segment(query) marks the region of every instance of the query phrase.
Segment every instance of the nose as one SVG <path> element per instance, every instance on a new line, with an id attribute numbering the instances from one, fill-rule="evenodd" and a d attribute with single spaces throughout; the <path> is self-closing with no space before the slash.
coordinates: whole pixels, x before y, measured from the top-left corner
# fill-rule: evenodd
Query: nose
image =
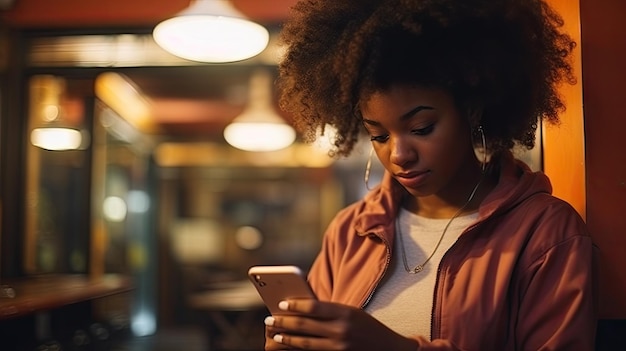
<path id="1" fill-rule="evenodd" d="M 392 137 L 389 144 L 391 149 L 390 152 L 390 162 L 400 166 L 404 166 L 408 164 L 417 160 L 417 152 L 413 146 L 409 141 L 404 138 L 400 137 Z"/>

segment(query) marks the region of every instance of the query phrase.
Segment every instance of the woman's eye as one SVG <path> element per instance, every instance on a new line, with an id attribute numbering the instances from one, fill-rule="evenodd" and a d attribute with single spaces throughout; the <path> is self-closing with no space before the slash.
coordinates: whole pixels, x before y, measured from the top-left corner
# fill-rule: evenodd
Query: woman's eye
<path id="1" fill-rule="evenodd" d="M 387 135 L 372 135 L 370 138 L 371 141 L 376 142 L 384 142 L 388 140 L 389 138 L 389 136 Z"/>
<path id="2" fill-rule="evenodd" d="M 412 133 L 416 135 L 427 135 L 431 133 L 434 129 L 434 124 L 432 124 L 424 128 L 416 129 L 412 130 Z"/>

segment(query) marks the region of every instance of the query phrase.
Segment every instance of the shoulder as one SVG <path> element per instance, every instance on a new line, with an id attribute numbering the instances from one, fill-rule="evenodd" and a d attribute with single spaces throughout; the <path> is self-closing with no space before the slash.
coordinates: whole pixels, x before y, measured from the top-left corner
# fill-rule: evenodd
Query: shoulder
<path id="1" fill-rule="evenodd" d="M 579 254 L 587 255 L 586 251 L 591 251 L 593 246 L 589 231 L 582 217 L 569 203 L 552 195 L 544 193 L 539 193 L 528 198 L 503 216 L 506 222 L 517 223 L 515 233 L 520 234 L 523 243 L 521 247 L 527 264 L 543 259 L 547 255 L 558 255 L 574 257 Z"/>
<path id="2" fill-rule="evenodd" d="M 485 218 L 492 215 L 502 221 L 529 229 L 527 235 L 544 234 L 544 232 L 552 232 L 551 237 L 555 240 L 563 240 L 569 236 L 587 233 L 585 224 L 579 213 L 568 203 L 552 194 L 552 188 L 549 178 L 542 172 L 532 172 L 524 162 L 515 159 L 509 154 L 505 154 L 499 159 L 500 175 L 498 183 L 481 206 L 481 212 Z"/>
<path id="3" fill-rule="evenodd" d="M 587 234 L 586 224 L 580 214 L 567 202 L 553 195 L 546 193 L 538 193 L 529 197 L 524 201 L 520 202 L 517 206 L 511 209 L 512 212 L 517 212 L 517 215 L 522 215 L 530 220 L 533 220 L 540 228 L 546 226 L 555 229 L 560 229 L 567 237 L 567 233 L 572 234 Z"/>
<path id="4" fill-rule="evenodd" d="M 334 240 L 338 237 L 354 236 L 358 230 L 355 230 L 356 222 L 359 217 L 365 214 L 366 203 L 363 199 L 348 205 L 336 213 L 334 217 L 331 221 L 326 230 L 325 237 L 332 237 Z"/>

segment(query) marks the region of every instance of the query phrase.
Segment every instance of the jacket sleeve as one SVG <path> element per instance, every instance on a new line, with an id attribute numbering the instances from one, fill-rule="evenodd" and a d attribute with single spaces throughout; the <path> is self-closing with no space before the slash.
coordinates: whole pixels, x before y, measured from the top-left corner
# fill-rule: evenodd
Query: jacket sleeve
<path id="1" fill-rule="evenodd" d="M 339 245 L 340 237 L 339 233 L 344 221 L 345 223 L 346 209 L 340 211 L 329 225 L 324 234 L 320 251 L 316 257 L 309 271 L 308 278 L 309 283 L 319 300 L 326 301 L 330 301 L 332 297 L 334 285 L 333 278 L 335 276 L 333 264 L 338 258 L 336 257 L 337 251 L 337 246 Z"/>
<path id="2" fill-rule="evenodd" d="M 319 300 L 328 301 L 331 299 L 333 287 L 332 277 L 333 277 L 330 257 L 332 249 L 332 244 L 328 237 L 329 235 L 328 230 L 324 237 L 321 249 L 313 263 L 308 274 L 308 280 L 311 287 Z"/>
<path id="3" fill-rule="evenodd" d="M 522 285 L 526 288 L 521 295 L 520 308 L 516 331 L 517 350 L 594 350 L 597 304 L 595 287 L 597 286 L 595 281 L 596 257 L 595 249 L 589 236 L 577 235 L 550 248 L 526 270 Z"/>
<path id="4" fill-rule="evenodd" d="M 308 280 L 311 287 L 319 300 L 326 301 L 332 301 L 336 285 L 334 280 L 346 250 L 347 241 L 350 233 L 353 227 L 353 221 L 360 202 L 347 207 L 338 212 L 326 229 L 323 236 L 321 248 L 310 269 L 308 275 Z"/>

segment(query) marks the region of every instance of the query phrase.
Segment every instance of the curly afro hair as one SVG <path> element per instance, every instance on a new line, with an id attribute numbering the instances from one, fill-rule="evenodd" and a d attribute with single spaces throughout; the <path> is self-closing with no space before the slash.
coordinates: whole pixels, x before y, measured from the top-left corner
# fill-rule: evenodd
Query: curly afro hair
<path id="1" fill-rule="evenodd" d="M 288 48 L 279 66 L 280 107 L 294 117 L 294 125 L 308 142 L 329 124 L 338 130 L 331 154 L 348 156 L 364 130 L 358 105 L 374 93 L 398 84 L 439 88 L 451 94 L 459 109 L 464 112 L 473 127 L 483 126 L 491 152 L 509 149 L 518 144 L 530 149 L 534 147 L 536 129 L 540 118 L 556 124 L 565 106 L 557 90 L 562 82 L 576 84 L 571 63 L 571 53 L 577 44 L 561 29 L 564 20 L 543 0 L 302 0 L 292 8 L 292 17 L 281 30 L 281 41 Z"/>

